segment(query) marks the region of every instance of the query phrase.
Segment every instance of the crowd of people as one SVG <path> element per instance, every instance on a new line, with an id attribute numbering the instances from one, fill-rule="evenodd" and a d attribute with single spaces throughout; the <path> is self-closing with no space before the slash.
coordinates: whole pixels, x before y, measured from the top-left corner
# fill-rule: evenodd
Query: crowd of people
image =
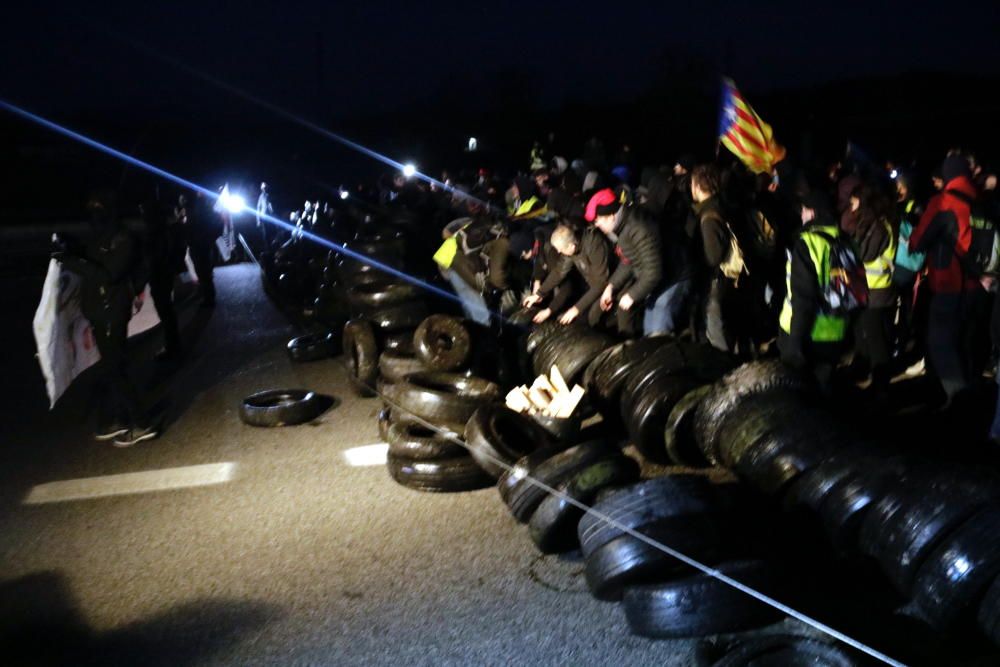
<path id="1" fill-rule="evenodd" d="M 812 170 L 783 161 L 770 173 L 754 174 L 734 159 L 701 163 L 686 155 L 669 165 L 637 169 L 626 146 L 610 161 L 587 145 L 582 159 L 546 158 L 536 142 L 528 169 L 507 180 L 487 170 L 442 174 L 440 180 L 396 174 L 371 186 L 342 191 L 332 202 L 307 201 L 277 226 L 270 188 L 261 182 L 255 203 L 257 235 L 247 234 L 264 254 L 302 242 L 301 229 L 342 242 L 354 233 L 343 207 L 360 203 L 373 209 L 406 210 L 422 229 L 409 251 L 423 254 L 454 292 L 469 319 L 486 327 L 513 321 L 597 327 L 622 337 L 669 336 L 698 340 L 748 360 L 776 353 L 789 365 L 814 375 L 823 391 L 833 391 L 835 368 L 871 394 L 873 406 L 884 402 L 893 376 L 931 371 L 939 381 L 945 409 L 995 366 L 996 234 L 1000 213 L 995 174 L 966 152 L 950 150 L 938 168 L 925 177 L 903 164 L 877 164 L 854 156 Z M 189 254 L 197 274 L 202 306 L 215 305 L 212 269 L 219 256 L 218 238 L 233 226 L 220 202 L 199 192 L 183 193 L 172 203 L 155 191 L 140 207 L 147 233 L 140 242 L 121 225 L 112 194 L 97 195 L 89 204 L 95 231 L 85 245 L 62 249 L 59 256 L 85 279 L 84 315 L 92 322 L 102 359 L 102 407 L 97 437 L 126 445 L 157 436 L 158 430 L 140 409 L 128 377 L 125 343 L 131 298 L 148 282 L 164 331 L 163 359 L 176 359 L 182 350 L 171 289 Z M 1000 438 L 1000 419 L 991 435 Z"/>
<path id="2" fill-rule="evenodd" d="M 499 189 L 490 180 L 459 184 L 452 202 L 455 219 L 443 228 L 443 243 L 435 258 L 471 319 L 487 324 L 492 311 L 509 316 L 519 307 L 528 309 L 535 324 L 551 319 L 606 329 L 625 337 L 666 335 L 693 338 L 747 359 L 777 352 L 785 363 L 813 374 L 825 392 L 832 391 L 835 368 L 870 393 L 873 406 L 885 402 L 892 377 L 905 372 L 912 376 L 931 370 L 943 390 L 942 410 L 995 369 L 993 313 L 997 254 L 996 225 L 1000 218 L 995 175 L 968 153 L 953 149 L 926 179 L 904 166 L 847 159 L 812 171 L 781 162 L 771 174 L 753 174 L 737 161 L 702 163 L 685 156 L 669 167 L 647 168 L 635 174 L 628 163 L 611 168 L 558 158 Z"/>

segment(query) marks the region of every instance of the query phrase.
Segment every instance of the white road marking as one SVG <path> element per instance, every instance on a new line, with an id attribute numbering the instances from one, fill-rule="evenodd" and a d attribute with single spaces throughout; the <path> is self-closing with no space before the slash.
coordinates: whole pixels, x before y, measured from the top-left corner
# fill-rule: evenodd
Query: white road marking
<path id="1" fill-rule="evenodd" d="M 25 505 L 49 503 L 161 491 L 226 483 L 234 479 L 237 463 L 225 462 L 164 469 L 44 483 L 33 487 L 23 501 Z"/>
<path id="2" fill-rule="evenodd" d="M 344 457 L 348 464 L 354 467 L 358 467 L 383 465 L 387 462 L 388 444 L 382 443 L 377 443 L 372 445 L 360 446 L 348 449 L 343 452 Z"/>

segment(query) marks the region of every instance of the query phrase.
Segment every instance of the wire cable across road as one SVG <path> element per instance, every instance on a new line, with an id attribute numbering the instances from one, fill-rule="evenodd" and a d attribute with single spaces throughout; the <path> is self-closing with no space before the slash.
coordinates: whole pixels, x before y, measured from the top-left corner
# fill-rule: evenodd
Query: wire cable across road
<path id="1" fill-rule="evenodd" d="M 903 663 L 850 636 L 747 585 L 669 546 L 622 523 L 584 503 L 532 477 L 528 472 L 518 478 L 526 480 L 531 484 L 609 525 L 733 588 L 805 624 L 826 635 L 851 647 L 885 664 L 895 667 L 907 667 Z M 394 410 L 398 410 L 420 425 L 435 432 L 439 437 L 469 449 L 465 441 L 454 433 L 424 419 L 399 405 L 387 397 L 375 387 L 360 382 Z M 508 472 L 515 470 L 507 463 L 483 451 L 478 453 Z"/>

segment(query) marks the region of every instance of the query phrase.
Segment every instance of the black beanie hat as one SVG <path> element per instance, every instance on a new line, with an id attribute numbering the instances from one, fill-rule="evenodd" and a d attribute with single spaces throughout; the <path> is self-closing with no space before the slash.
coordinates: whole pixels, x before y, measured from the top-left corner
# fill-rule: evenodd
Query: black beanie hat
<path id="1" fill-rule="evenodd" d="M 961 176 L 971 177 L 971 173 L 968 161 L 964 155 L 957 154 L 947 156 L 941 166 L 941 173 L 943 180 L 947 183 Z"/>

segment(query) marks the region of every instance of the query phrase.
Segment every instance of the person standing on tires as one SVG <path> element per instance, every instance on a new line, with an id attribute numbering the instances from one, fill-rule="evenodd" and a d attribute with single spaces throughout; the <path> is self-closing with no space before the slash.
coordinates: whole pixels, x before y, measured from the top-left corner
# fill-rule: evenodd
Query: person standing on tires
<path id="1" fill-rule="evenodd" d="M 619 332 L 627 336 L 636 335 L 638 328 L 638 312 L 640 308 L 646 308 L 646 321 L 654 321 L 658 314 L 652 310 L 660 307 L 659 299 L 652 295 L 663 280 L 663 263 L 659 230 L 656 225 L 639 206 L 625 206 L 625 194 L 616 194 L 612 189 L 603 189 L 594 194 L 586 207 L 585 218 L 615 244 L 614 251 L 619 260 L 618 266 L 610 278 L 600 298 L 600 308 L 606 312 L 612 311 L 617 297 L 616 321 Z"/>
<path id="2" fill-rule="evenodd" d="M 786 298 L 779 317 L 778 349 L 783 362 L 792 368 L 812 373 L 825 393 L 830 393 L 833 371 L 839 359 L 847 327 L 846 317 L 827 313 L 822 291 L 830 282 L 830 268 L 831 240 L 842 234 L 826 198 L 820 191 L 813 190 L 801 197 L 801 218 L 803 227 L 788 253 L 786 268 Z"/>
<path id="3" fill-rule="evenodd" d="M 80 254 L 57 253 L 56 258 L 82 278 L 81 311 L 90 323 L 100 356 L 96 371 L 98 378 L 95 392 L 98 403 L 98 422 L 95 438 L 101 441 L 113 441 L 115 446 L 126 447 L 158 436 L 158 430 L 148 422 L 141 409 L 137 390 L 129 378 L 127 350 L 127 329 L 135 294 L 133 276 L 140 259 L 138 245 L 118 219 L 115 194 L 108 192 L 100 192 L 91 196 L 87 204 L 92 233 Z"/>
<path id="4" fill-rule="evenodd" d="M 567 224 L 559 224 L 551 234 L 550 243 L 560 256 L 554 264 L 536 292 L 524 300 L 524 307 L 531 307 L 551 296 L 553 301 L 533 319 L 537 323 L 544 321 L 568 301 L 570 290 L 569 280 L 571 271 L 576 268 L 589 288 L 575 303 L 559 316 L 559 322 L 567 326 L 583 315 L 590 326 L 597 326 L 601 317 L 599 299 L 609 279 L 609 251 L 607 239 L 594 227 L 579 231 Z"/>
<path id="5" fill-rule="evenodd" d="M 742 354 L 749 353 L 749 337 L 742 334 L 748 325 L 746 319 L 749 315 L 748 309 L 744 307 L 742 295 L 738 289 L 738 282 L 724 273 L 723 266 L 731 257 L 734 234 L 729 222 L 723 214 L 718 194 L 721 188 L 720 174 L 712 165 L 699 165 L 692 171 L 690 185 L 694 211 L 698 221 L 698 229 L 693 236 L 697 245 L 700 240 L 706 274 L 699 295 L 699 304 L 696 311 L 696 331 L 699 337 L 718 349 L 725 351 L 734 351 L 739 347 Z"/>

